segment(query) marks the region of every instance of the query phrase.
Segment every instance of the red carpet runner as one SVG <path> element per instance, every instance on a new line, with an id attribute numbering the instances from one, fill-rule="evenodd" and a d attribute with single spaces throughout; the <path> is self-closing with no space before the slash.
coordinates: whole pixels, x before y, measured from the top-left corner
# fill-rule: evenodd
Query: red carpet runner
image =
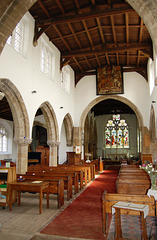
<path id="1" fill-rule="evenodd" d="M 67 237 L 80 238 L 98 240 L 103 240 L 105 239 L 102 232 L 102 209 L 101 211 L 102 203 L 102 193 L 106 190 L 111 193 L 116 191 L 115 183 L 117 178 L 118 172 L 117 167 L 116 170 L 106 170 L 87 187 L 84 192 L 77 197 L 66 209 L 62 212 L 48 225 L 40 233 L 62 236 Z"/>

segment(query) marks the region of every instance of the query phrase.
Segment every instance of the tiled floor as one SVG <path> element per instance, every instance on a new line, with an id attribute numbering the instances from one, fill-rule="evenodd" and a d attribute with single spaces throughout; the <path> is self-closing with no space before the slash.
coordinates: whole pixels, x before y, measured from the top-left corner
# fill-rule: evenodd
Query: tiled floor
<path id="1" fill-rule="evenodd" d="M 141 238 L 141 225 L 140 216 L 122 215 L 121 216 L 121 224 L 123 237 L 132 240 L 140 240 Z M 147 235 L 148 239 L 154 240 L 157 239 L 157 235 L 155 239 L 155 232 L 157 227 L 157 225 L 155 229 L 155 218 L 153 217 L 147 216 L 146 220 L 147 224 Z M 107 240 L 114 240 L 115 232 L 115 217 L 113 214 L 111 223 L 110 225 L 109 234 Z"/>

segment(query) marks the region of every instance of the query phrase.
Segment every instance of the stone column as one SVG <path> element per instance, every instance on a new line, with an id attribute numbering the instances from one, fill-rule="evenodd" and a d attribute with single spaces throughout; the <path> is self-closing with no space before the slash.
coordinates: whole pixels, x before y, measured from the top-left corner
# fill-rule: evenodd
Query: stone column
<path id="1" fill-rule="evenodd" d="M 24 138 L 17 138 L 19 139 L 14 139 L 14 141 L 17 146 L 17 156 L 16 169 L 16 173 L 19 174 L 25 174 L 27 170 L 28 164 L 28 146 L 32 141 L 32 139 Z"/>
<path id="2" fill-rule="evenodd" d="M 73 132 L 73 150 L 75 153 L 76 147 L 76 146 L 80 146 L 81 152 L 81 159 L 85 159 L 84 158 L 82 155 L 82 142 L 81 135 L 82 129 L 79 127 L 74 127 Z"/>
<path id="3" fill-rule="evenodd" d="M 58 151 L 59 142 L 55 142 L 47 141 L 47 143 L 49 146 L 49 166 L 57 166 Z"/>

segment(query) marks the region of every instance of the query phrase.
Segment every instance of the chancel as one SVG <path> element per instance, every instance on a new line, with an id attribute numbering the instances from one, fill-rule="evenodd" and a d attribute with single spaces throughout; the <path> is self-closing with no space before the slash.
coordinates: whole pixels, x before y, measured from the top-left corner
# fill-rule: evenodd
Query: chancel
<path id="1" fill-rule="evenodd" d="M 156 130 L 157 107 L 156 103 L 157 85 L 157 4 L 155 0 L 113 0 L 107 1 L 93 0 L 89 1 L 77 0 L 32 0 L 22 1 L 10 0 L 0 2 L 0 8 L 0 107 L 0 239 L 63 239 L 109 239 L 114 236 L 127 239 L 146 238 L 155 238 L 156 228 L 155 220 L 156 192 L 156 185 L 154 181 L 156 174 L 157 149 L 156 144 L 157 135 Z M 131 231 L 127 224 L 114 227 L 114 223 L 121 217 L 125 222 L 127 218 L 132 224 L 132 229 L 138 225 L 138 231 Z M 150 211 L 143 215 L 143 210 L 135 211 L 133 216 L 128 204 L 139 204 L 138 209 L 143 207 Z M 117 209 L 113 215 L 111 209 L 116 202 L 120 202 L 129 208 Z M 153 192 L 154 196 L 147 196 L 148 192 Z M 139 231 L 142 219 L 142 233 Z"/>

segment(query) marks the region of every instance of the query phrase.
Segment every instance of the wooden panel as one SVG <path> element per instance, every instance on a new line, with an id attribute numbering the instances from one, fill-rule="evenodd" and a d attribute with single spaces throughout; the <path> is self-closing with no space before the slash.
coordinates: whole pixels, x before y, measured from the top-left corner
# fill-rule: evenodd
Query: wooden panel
<path id="1" fill-rule="evenodd" d="M 152 163 L 152 154 L 142 154 L 142 164 L 146 163 L 144 162 L 146 161 L 150 161 L 148 162 Z"/>

